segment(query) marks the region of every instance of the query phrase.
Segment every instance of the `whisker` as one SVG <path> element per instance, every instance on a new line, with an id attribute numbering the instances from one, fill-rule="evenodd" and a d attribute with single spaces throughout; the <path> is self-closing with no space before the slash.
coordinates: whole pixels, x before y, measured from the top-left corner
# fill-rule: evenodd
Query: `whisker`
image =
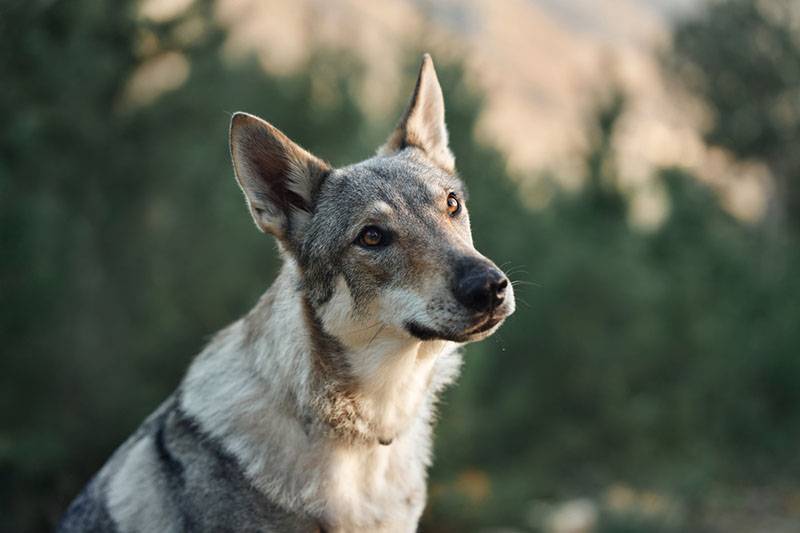
<path id="1" fill-rule="evenodd" d="M 538 287 L 542 287 L 542 284 L 535 282 L 531 281 L 519 280 L 512 280 L 511 283 L 512 286 L 525 285 L 529 285 Z"/>
<path id="2" fill-rule="evenodd" d="M 516 297 L 516 301 L 518 301 L 527 306 L 525 307 L 531 308 L 531 306 L 528 302 L 523 299 L 519 297 Z"/>
<path id="3" fill-rule="evenodd" d="M 346 333 L 348 334 L 352 334 L 361 332 L 366 331 L 380 325 L 380 324 L 379 320 L 373 323 L 373 324 L 351 330 Z"/>
<path id="4" fill-rule="evenodd" d="M 499 266 L 499 268 L 504 269 L 508 265 L 509 271 L 513 271 L 516 269 L 523 268 L 527 265 L 522 264 L 516 265 L 512 265 L 512 261 L 508 260 L 510 261 L 506 261 Z"/>
<path id="5" fill-rule="evenodd" d="M 376 332 L 370 340 L 367 345 L 367 347 L 368 349 L 371 344 L 383 330 L 386 326 L 386 324 L 383 324 Z"/>

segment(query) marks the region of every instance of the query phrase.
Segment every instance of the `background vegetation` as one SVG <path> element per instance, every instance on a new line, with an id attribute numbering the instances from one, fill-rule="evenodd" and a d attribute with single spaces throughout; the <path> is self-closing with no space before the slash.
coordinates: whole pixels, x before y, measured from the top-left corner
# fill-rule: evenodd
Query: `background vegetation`
<path id="1" fill-rule="evenodd" d="M 716 114 L 708 141 L 767 164 L 776 178 L 776 194 L 763 221 L 748 225 L 728 215 L 712 191 L 685 171 L 666 167 L 657 176 L 669 193 L 669 218 L 655 230 L 645 232 L 628 224 L 629 200 L 617 184 L 612 138 L 626 99 L 620 93 L 604 98 L 585 126 L 593 133 L 583 188 L 565 193 L 553 178 L 554 201 L 538 211 L 526 208 L 499 152 L 476 141 L 472 131 L 483 101 L 464 84 L 459 63 L 437 64 L 445 91 L 453 150 L 469 187 L 477 245 L 521 281 L 519 312 L 492 340 L 469 347 L 463 378 L 444 400 L 424 531 L 462 531 L 501 526 L 526 531 L 544 531 L 563 502 L 577 499 L 598 514 L 600 531 L 796 531 L 800 520 L 800 256 L 800 153 L 796 148 L 800 118 L 800 34 L 775 1 L 772 15 L 744 0 L 711 3 L 709 9 L 680 25 L 664 69 L 691 87 Z M 358 61 L 318 51 L 300 76 L 271 77 L 252 62 L 230 63 L 220 59 L 221 29 L 188 44 L 174 39 L 171 24 L 155 25 L 136 18 L 131 1 L 74 0 L 51 2 L 3 2 L 0 9 L 0 419 L 0 531 L 46 531 L 105 458 L 178 382 L 187 364 L 209 335 L 247 310 L 271 281 L 277 262 L 273 244 L 254 230 L 232 178 L 225 137 L 230 112 L 242 108 L 270 119 L 303 145 L 338 165 L 366 157 L 383 139 L 396 115 L 379 124 L 367 119 L 355 101 Z M 121 106 L 126 80 L 138 65 L 137 34 L 147 24 L 165 46 L 184 52 L 193 65 L 187 82 L 147 106 Z M 335 98 L 317 99 L 312 79 L 324 68 Z M 419 55 L 408 50 L 409 84 Z"/>

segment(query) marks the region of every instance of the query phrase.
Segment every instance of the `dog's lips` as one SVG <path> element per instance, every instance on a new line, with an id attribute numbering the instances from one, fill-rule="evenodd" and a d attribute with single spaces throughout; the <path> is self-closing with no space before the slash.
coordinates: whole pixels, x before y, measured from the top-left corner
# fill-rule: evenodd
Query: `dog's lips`
<path id="1" fill-rule="evenodd" d="M 491 329 L 507 318 L 513 311 L 508 310 L 507 306 L 503 305 L 495 309 L 489 313 L 479 315 L 475 323 L 467 328 L 463 330 L 462 334 L 468 336 L 482 333 Z"/>
<path id="2" fill-rule="evenodd" d="M 492 328 L 502 321 L 505 317 L 501 316 L 488 315 L 476 325 L 464 331 L 463 335 L 472 335 L 482 333 Z"/>
<path id="3" fill-rule="evenodd" d="M 481 315 L 474 324 L 460 331 L 440 332 L 414 322 L 409 322 L 405 324 L 406 330 L 414 336 L 422 340 L 443 339 L 458 342 L 465 342 L 474 340 L 494 328 L 506 318 L 508 314 L 502 313 L 500 314 L 491 314 Z"/>

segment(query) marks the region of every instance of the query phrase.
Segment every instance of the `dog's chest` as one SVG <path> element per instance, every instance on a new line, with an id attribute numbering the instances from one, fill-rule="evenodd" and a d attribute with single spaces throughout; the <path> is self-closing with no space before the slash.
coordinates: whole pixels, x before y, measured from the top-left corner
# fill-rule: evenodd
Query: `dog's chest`
<path id="1" fill-rule="evenodd" d="M 333 451 L 329 456 L 319 484 L 320 496 L 325 505 L 323 513 L 328 531 L 345 532 L 366 531 L 389 532 L 414 531 L 425 500 L 425 485 L 424 466 L 408 455 L 403 447 L 404 443 L 395 443 L 390 446 L 379 446 L 367 450 L 342 447 Z M 396 444 L 398 449 L 391 449 Z"/>

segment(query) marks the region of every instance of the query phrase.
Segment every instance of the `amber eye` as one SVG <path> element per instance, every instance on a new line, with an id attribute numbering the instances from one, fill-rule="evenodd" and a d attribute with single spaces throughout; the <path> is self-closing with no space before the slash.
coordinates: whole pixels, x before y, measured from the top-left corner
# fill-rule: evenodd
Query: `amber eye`
<path id="1" fill-rule="evenodd" d="M 359 235 L 357 242 L 364 247 L 375 247 L 387 244 L 388 239 L 384 231 L 376 226 L 366 226 Z"/>
<path id="2" fill-rule="evenodd" d="M 453 216 L 457 214 L 461 209 L 461 205 L 458 199 L 454 193 L 450 193 L 447 198 L 447 210 L 449 215 Z"/>

